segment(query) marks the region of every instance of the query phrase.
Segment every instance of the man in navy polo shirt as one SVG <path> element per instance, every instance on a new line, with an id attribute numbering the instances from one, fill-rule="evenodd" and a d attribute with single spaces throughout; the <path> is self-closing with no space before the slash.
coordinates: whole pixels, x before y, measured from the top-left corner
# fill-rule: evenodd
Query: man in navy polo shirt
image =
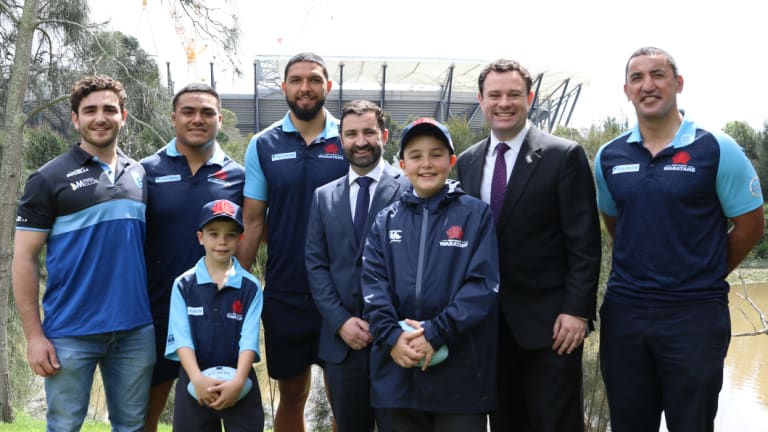
<path id="1" fill-rule="evenodd" d="M 47 410 L 47 430 L 60 432 L 79 431 L 88 410 L 94 371 L 98 364 L 102 376 L 112 431 L 143 431 L 147 399 L 155 356 L 154 335 L 147 293 L 143 246 L 145 234 L 145 172 L 141 165 L 125 155 L 117 146 L 118 134 L 126 119 L 126 93 L 121 83 L 107 76 L 97 75 L 83 78 L 74 84 L 70 98 L 72 120 L 80 135 L 80 142 L 30 175 L 18 207 L 12 269 L 13 291 L 27 341 L 27 359 L 34 373 L 45 378 Z M 39 257 L 44 245 L 47 282 L 42 302 L 44 319 L 41 324 L 39 305 Z"/>
<path id="2" fill-rule="evenodd" d="M 246 174 L 243 209 L 245 232 L 237 256 L 243 267 L 250 269 L 267 226 L 269 231 L 262 320 L 265 330 L 265 343 L 268 374 L 279 381 L 280 400 L 274 422 L 276 432 L 304 430 L 303 414 L 311 378 L 311 364 L 318 363 L 318 348 L 321 319 L 311 295 L 304 262 L 306 233 L 313 193 L 316 188 L 346 174 L 349 166 L 343 155 L 337 121 L 323 106 L 332 86 L 324 60 L 313 52 L 294 55 L 287 63 L 282 88 L 290 109 L 284 118 L 255 136 L 250 142 L 245 156 Z"/>
<path id="3" fill-rule="evenodd" d="M 164 358 L 170 306 L 171 291 L 175 277 L 192 267 L 205 253 L 196 236 L 199 209 L 206 203 L 218 199 L 226 199 L 240 205 L 245 177 L 244 168 L 224 153 L 215 139 L 222 123 L 221 100 L 216 90 L 204 83 L 191 83 L 177 92 L 173 99 L 171 119 L 176 131 L 176 137 L 153 155 L 140 161 L 147 173 L 148 200 L 147 205 L 147 236 L 145 250 L 150 304 L 156 331 L 156 347 L 157 361 L 154 369 L 147 413 L 146 428 L 148 432 L 156 431 L 174 379 L 179 376 L 179 363 Z"/>
<path id="4" fill-rule="evenodd" d="M 638 125 L 600 148 L 595 163 L 599 208 L 613 241 L 613 266 L 601 311 L 601 369 L 606 386 L 613 432 L 658 431 L 663 410 L 669 431 L 712 431 L 723 377 L 723 364 L 730 340 L 727 274 L 735 268 L 762 236 L 764 229 L 763 199 L 758 178 L 743 150 L 728 135 L 703 129 L 678 110 L 676 96 L 683 89 L 683 80 L 670 53 L 648 46 L 633 53 L 626 66 L 624 92 L 636 108 Z"/>

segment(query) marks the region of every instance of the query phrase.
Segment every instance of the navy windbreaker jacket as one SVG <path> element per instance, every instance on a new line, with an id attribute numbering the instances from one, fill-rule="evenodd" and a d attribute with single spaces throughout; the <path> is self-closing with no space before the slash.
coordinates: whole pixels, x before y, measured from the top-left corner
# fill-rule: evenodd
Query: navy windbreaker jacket
<path id="1" fill-rule="evenodd" d="M 362 283 L 364 314 L 374 338 L 371 354 L 372 405 L 381 408 L 403 408 L 446 413 L 481 413 L 495 409 L 495 385 L 497 326 L 497 300 L 499 281 L 497 242 L 493 219 L 487 203 L 463 193 L 456 182 L 449 181 L 440 193 L 428 199 L 419 199 L 410 189 L 397 201 L 378 214 L 365 244 Z M 402 331 L 397 322 L 406 318 L 423 321 L 425 336 L 435 350 L 447 343 L 450 353 L 445 361 L 422 372 L 420 368 L 401 368 L 391 359 L 390 352 Z"/>

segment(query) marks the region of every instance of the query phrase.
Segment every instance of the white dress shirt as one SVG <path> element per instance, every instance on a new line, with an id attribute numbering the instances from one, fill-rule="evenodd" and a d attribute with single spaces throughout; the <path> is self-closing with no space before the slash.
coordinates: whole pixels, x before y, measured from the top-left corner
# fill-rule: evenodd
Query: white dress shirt
<path id="1" fill-rule="evenodd" d="M 354 172 L 350 167 L 349 173 L 350 191 L 350 204 L 353 221 L 354 220 L 357 197 L 360 187 L 356 180 L 361 176 Z M 365 176 L 373 179 L 369 187 L 370 198 L 369 207 L 370 210 L 370 204 L 373 200 L 374 194 L 377 186 L 383 173 L 383 164 L 385 163 L 382 158 L 377 166 L 370 171 Z"/>
<path id="2" fill-rule="evenodd" d="M 491 187 L 495 165 L 497 145 L 500 141 L 491 131 L 490 138 L 491 141 L 486 154 L 482 175 L 480 194 L 482 200 L 490 204 L 491 191 Z M 512 140 L 504 141 L 510 148 L 504 155 L 506 166 L 507 184 L 510 177 L 524 139 L 530 127 L 530 124 L 527 120 L 524 127 Z"/>

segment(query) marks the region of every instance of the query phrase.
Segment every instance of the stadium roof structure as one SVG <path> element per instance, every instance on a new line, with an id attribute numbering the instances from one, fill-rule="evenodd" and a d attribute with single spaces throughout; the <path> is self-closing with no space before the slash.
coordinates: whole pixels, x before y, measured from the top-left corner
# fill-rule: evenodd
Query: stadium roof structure
<path id="1" fill-rule="evenodd" d="M 478 89 L 477 78 L 486 61 L 474 60 L 419 58 L 337 57 L 324 56 L 333 86 L 325 105 L 333 114 L 338 116 L 344 103 L 356 99 L 366 99 L 378 103 L 390 116 L 393 121 L 403 124 L 417 117 L 428 116 L 444 121 L 453 118 L 463 118 L 474 130 L 482 128 L 482 116 L 476 97 Z M 254 90 L 252 95 L 222 95 L 223 106 L 237 113 L 239 129 L 244 133 L 257 132 L 283 117 L 288 108 L 280 88 L 285 67 L 291 56 L 275 55 L 258 55 L 254 60 Z M 567 73 L 529 69 L 533 77 L 534 100 L 528 118 L 541 129 L 551 131 L 559 125 L 568 125 L 585 80 Z"/>

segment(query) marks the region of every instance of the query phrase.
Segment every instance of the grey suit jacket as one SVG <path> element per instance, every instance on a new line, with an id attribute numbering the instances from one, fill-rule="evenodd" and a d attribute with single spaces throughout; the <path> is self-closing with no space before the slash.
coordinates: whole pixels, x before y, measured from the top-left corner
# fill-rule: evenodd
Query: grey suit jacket
<path id="1" fill-rule="evenodd" d="M 600 231 L 592 172 L 583 148 L 574 142 L 547 134 L 532 126 L 524 139 L 508 183 L 497 228 L 501 277 L 500 302 L 503 317 L 519 345 L 525 349 L 541 349 L 552 345 L 552 331 L 557 315 L 565 313 L 590 319 L 595 319 L 601 251 Z M 466 192 L 479 198 L 485 157 L 490 141 L 487 137 L 459 155 L 457 167 L 458 178 Z"/>
<path id="2" fill-rule="evenodd" d="M 319 346 L 319 357 L 326 361 L 338 363 L 344 360 L 349 348 L 336 332 L 351 316 L 362 317 L 361 279 L 363 242 L 358 242 L 354 230 L 350 204 L 350 188 L 348 175 L 342 177 L 316 189 L 311 208 L 306 242 L 305 257 L 309 283 L 313 298 L 322 317 L 322 325 Z M 373 195 L 364 233 L 365 238 L 377 213 L 396 200 L 409 186 L 408 180 L 403 173 L 387 164 Z"/>

